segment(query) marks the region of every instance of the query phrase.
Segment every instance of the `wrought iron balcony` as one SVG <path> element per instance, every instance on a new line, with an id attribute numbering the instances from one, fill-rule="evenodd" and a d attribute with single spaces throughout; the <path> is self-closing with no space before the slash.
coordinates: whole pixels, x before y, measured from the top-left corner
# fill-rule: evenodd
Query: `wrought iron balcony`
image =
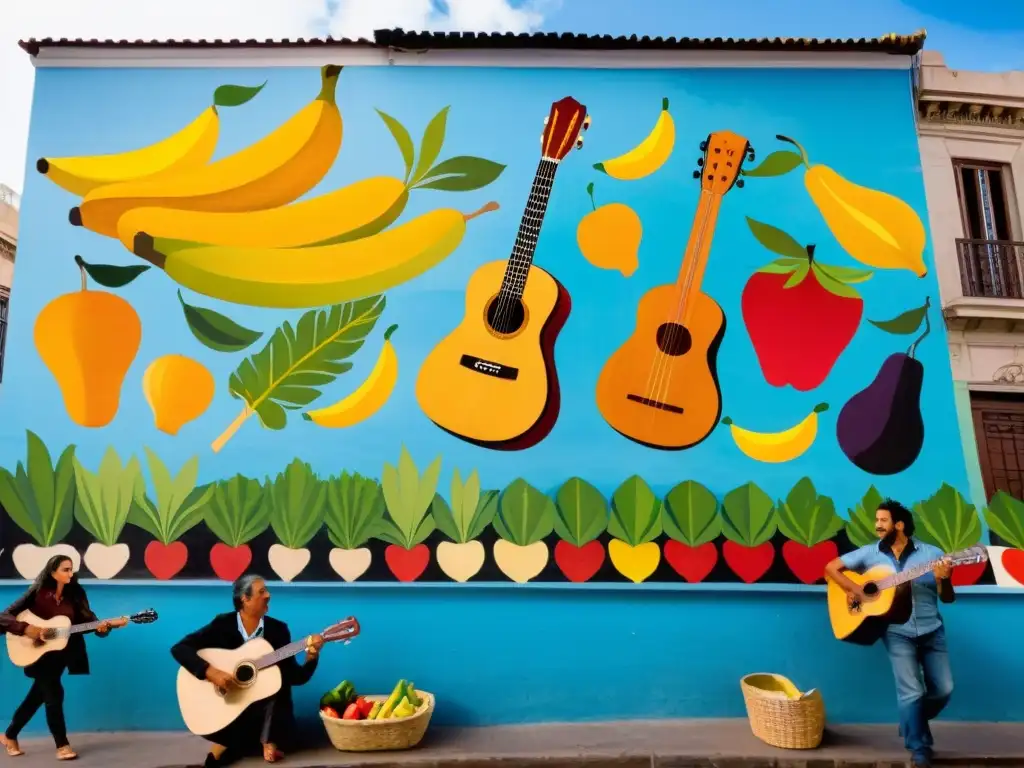
<path id="1" fill-rule="evenodd" d="M 1019 242 L 973 239 L 957 239 L 958 258 L 963 292 L 963 296 L 1008 299 L 1024 299 L 1024 242 Z"/>

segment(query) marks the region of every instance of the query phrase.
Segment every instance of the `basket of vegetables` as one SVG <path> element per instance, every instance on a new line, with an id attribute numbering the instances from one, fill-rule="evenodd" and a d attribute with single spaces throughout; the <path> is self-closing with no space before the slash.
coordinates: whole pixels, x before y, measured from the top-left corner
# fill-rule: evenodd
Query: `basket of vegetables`
<path id="1" fill-rule="evenodd" d="M 400 680 L 389 695 L 359 695 L 351 682 L 346 680 L 323 696 L 320 703 L 320 716 L 332 745 L 340 751 L 355 752 L 409 749 L 419 744 L 424 737 L 434 709 L 434 697 L 430 693 L 417 690 L 411 681 Z"/>

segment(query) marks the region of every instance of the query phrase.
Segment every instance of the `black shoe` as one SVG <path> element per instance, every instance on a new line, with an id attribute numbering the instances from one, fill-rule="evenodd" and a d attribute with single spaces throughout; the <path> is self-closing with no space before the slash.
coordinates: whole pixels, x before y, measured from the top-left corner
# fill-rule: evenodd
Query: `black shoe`
<path id="1" fill-rule="evenodd" d="M 918 753 L 912 755 L 912 760 L 911 764 L 913 768 L 932 768 L 933 764 L 932 761 L 932 757 L 930 753 Z"/>

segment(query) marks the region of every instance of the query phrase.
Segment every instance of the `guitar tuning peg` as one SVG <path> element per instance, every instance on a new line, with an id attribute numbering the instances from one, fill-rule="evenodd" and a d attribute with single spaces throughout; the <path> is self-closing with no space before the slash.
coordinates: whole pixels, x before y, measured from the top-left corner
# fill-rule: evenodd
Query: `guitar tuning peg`
<path id="1" fill-rule="evenodd" d="M 588 113 L 583 122 L 582 127 L 584 131 L 589 129 L 592 121 Z"/>
<path id="2" fill-rule="evenodd" d="M 693 173 L 693 179 L 697 179 L 701 177 L 701 172 L 698 170 L 694 170 Z"/>
<path id="3" fill-rule="evenodd" d="M 577 140 L 575 145 L 577 150 L 583 149 L 582 148 L 584 144 L 584 140 L 583 137 L 579 137 Z"/>

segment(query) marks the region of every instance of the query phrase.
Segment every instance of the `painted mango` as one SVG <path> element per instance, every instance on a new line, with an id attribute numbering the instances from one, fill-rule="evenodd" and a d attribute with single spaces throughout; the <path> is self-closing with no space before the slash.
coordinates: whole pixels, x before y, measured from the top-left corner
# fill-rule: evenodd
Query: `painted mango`
<path id="1" fill-rule="evenodd" d="M 156 427 L 161 431 L 175 436 L 182 427 L 202 415 L 212 403 L 215 387 L 214 377 L 204 365 L 186 356 L 171 353 L 156 359 L 147 367 L 143 377 L 143 392 L 154 415 Z"/>
<path id="2" fill-rule="evenodd" d="M 617 202 L 597 206 L 593 194 L 594 185 L 590 183 L 587 188 L 594 209 L 585 215 L 577 227 L 577 243 L 584 258 L 592 265 L 600 269 L 619 271 L 625 277 L 631 277 L 638 267 L 638 256 L 642 235 L 642 223 L 638 215 L 630 206 Z"/>

